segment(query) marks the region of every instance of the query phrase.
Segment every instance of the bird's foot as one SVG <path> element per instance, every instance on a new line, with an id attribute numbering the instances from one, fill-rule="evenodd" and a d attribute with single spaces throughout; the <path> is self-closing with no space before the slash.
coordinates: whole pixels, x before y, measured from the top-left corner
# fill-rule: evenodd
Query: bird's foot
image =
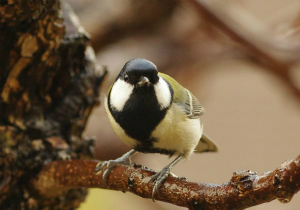
<path id="1" fill-rule="evenodd" d="M 163 170 L 159 172 L 158 172 L 154 175 L 151 177 L 150 182 L 155 182 L 153 187 L 152 194 L 152 201 L 155 202 L 155 201 L 154 197 L 157 192 L 158 194 L 159 189 L 164 181 L 168 176 L 170 173 L 171 167 L 170 169 L 169 164 L 167 167 L 163 168 Z"/>
<path id="2" fill-rule="evenodd" d="M 112 169 L 117 166 L 121 164 L 128 165 L 132 164 L 131 163 L 130 157 L 136 152 L 134 150 L 130 150 L 130 151 L 126 153 L 122 156 L 114 160 L 105 161 L 101 162 L 98 163 L 95 168 L 95 172 L 97 172 L 104 169 L 106 165 L 106 169 L 103 173 L 102 177 L 102 181 L 105 186 L 107 186 L 107 178 Z"/>
<path id="3" fill-rule="evenodd" d="M 151 177 L 150 181 L 153 182 L 155 181 L 152 192 L 152 199 L 153 203 L 155 201 L 154 199 L 155 193 L 158 193 L 159 189 L 164 181 L 169 175 L 170 173 L 173 177 L 174 176 L 170 171 L 176 163 L 177 164 L 182 158 L 186 157 L 182 154 L 181 154 L 161 171 L 157 173 Z"/>

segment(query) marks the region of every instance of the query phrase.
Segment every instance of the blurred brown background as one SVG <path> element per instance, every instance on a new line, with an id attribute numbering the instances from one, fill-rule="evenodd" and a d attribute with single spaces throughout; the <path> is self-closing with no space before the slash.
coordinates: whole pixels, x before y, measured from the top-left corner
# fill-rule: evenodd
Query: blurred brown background
<path id="1" fill-rule="evenodd" d="M 289 87 L 279 78 L 250 58 L 242 47 L 237 44 L 213 26 L 204 18 L 199 18 L 191 6 L 183 1 L 135 0 L 69 0 L 84 27 L 92 36 L 92 42 L 96 51 L 99 65 L 106 65 L 110 71 L 101 95 L 102 102 L 108 89 L 127 60 L 137 57 L 142 57 L 150 60 L 158 66 L 159 71 L 169 74 L 184 86 L 193 92 L 206 109 L 206 113 L 201 119 L 204 125 L 205 133 L 212 137 L 219 145 L 221 151 L 216 154 L 194 154 L 190 160 L 180 162 L 172 171 L 175 175 L 187 177 L 189 181 L 204 182 L 220 184 L 229 181 L 234 171 L 248 169 L 255 171 L 259 174 L 272 170 L 279 166 L 281 162 L 296 157 L 299 153 L 300 143 L 299 139 L 300 133 L 300 99 L 293 95 Z M 269 0 L 265 1 L 255 0 L 228 0 L 227 3 L 239 7 L 241 12 L 246 12 L 257 21 L 272 29 L 279 45 L 296 32 L 293 27 L 297 22 L 300 9 L 300 2 L 296 0 Z M 94 110 L 85 133 L 88 136 L 96 136 L 96 157 L 103 160 L 117 158 L 129 149 L 114 133 L 108 121 L 103 104 Z M 132 194 L 105 190 L 93 189 L 81 209 L 144 209 L 184 209 L 160 202 L 153 203 L 150 199 L 142 199 Z M 134 157 L 133 161 L 159 171 L 171 161 L 166 156 L 155 154 L 139 154 Z M 300 198 L 298 193 L 289 204 L 282 204 L 276 201 L 250 208 L 254 210 L 299 210 Z M 293 68 L 293 78 L 300 84 L 299 69 L 296 64 Z M 248 24 L 252 23 L 250 18 Z"/>

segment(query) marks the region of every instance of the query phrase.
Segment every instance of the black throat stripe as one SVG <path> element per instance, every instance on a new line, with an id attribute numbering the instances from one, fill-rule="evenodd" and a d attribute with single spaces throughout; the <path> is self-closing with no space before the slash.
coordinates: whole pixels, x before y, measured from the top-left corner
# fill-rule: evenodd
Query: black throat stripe
<path id="1" fill-rule="evenodd" d="M 116 121 L 125 131 L 129 136 L 139 141 L 144 142 L 150 141 L 150 137 L 151 133 L 164 117 L 166 113 L 167 109 L 160 110 L 160 107 L 156 98 L 154 89 L 153 87 L 145 88 L 134 89 L 129 99 L 125 104 L 123 110 L 120 112 L 110 107 L 110 110 L 113 116 Z M 107 102 L 110 103 L 110 101 Z"/>
<path id="2" fill-rule="evenodd" d="M 164 118 L 166 114 L 169 107 L 162 110 L 161 109 L 156 97 L 155 91 L 153 86 L 148 87 L 136 88 L 135 87 L 129 99 L 125 104 L 123 109 L 121 112 L 114 109 L 109 105 L 109 109 L 112 115 L 118 124 L 123 128 L 127 135 L 140 142 L 140 146 L 136 148 L 139 152 L 139 148 L 141 148 L 142 152 L 146 152 L 147 148 L 153 148 L 153 143 L 157 141 L 157 139 L 151 138 L 151 133 L 156 127 Z M 170 87 L 171 93 L 171 101 L 173 97 L 173 91 Z M 110 92 L 108 98 L 108 104 L 110 104 Z M 170 84 L 165 80 L 168 85 Z M 152 150 L 148 152 L 153 152 Z"/>

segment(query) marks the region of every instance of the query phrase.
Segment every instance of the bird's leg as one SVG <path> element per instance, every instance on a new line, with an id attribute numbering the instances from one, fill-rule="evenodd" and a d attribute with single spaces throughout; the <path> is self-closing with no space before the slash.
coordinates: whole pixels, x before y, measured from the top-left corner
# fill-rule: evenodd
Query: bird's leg
<path id="1" fill-rule="evenodd" d="M 126 153 L 122 156 L 114 160 L 104 161 L 100 163 L 97 164 L 95 168 L 95 172 L 97 172 L 101 170 L 106 166 L 107 166 L 106 170 L 104 171 L 102 176 L 102 180 L 105 186 L 107 186 L 107 185 L 106 181 L 109 174 L 112 169 L 116 166 L 122 164 L 129 165 L 131 162 L 131 157 L 138 151 L 136 151 L 133 149 Z"/>
<path id="2" fill-rule="evenodd" d="M 151 177 L 150 181 L 155 181 L 155 183 L 152 192 L 152 199 L 154 203 L 154 197 L 155 193 L 157 193 L 163 182 L 168 176 L 170 173 L 170 171 L 176 163 L 177 164 L 184 156 L 185 155 L 180 155 L 168 165 L 161 171 L 157 173 Z"/>

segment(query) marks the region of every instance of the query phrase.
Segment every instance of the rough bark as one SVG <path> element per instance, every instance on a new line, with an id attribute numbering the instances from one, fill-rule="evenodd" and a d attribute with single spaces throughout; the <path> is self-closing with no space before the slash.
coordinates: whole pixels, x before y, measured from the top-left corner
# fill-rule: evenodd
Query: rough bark
<path id="1" fill-rule="evenodd" d="M 42 209 L 46 208 L 65 209 L 71 209 L 77 207 L 84 198 L 87 192 L 84 188 L 65 190 L 59 195 L 47 199 L 41 198 L 29 183 L 31 179 L 35 177 L 43 164 L 56 160 L 78 158 L 83 155 L 90 156 L 93 143 L 93 139 L 84 139 L 81 135 L 92 108 L 99 103 L 98 98 L 99 86 L 106 72 L 95 66 L 94 59 L 94 53 L 90 45 L 89 37 L 82 28 L 67 5 L 61 5 L 58 0 L 46 1 L 17 1 L 0 1 L 0 8 L 0 125 L 0 209 Z"/>
<path id="2" fill-rule="evenodd" d="M 259 176 L 255 172 L 247 171 L 240 171 L 234 172 L 230 181 L 221 185 L 189 182 L 184 178 L 173 177 L 169 176 L 164 183 L 160 190 L 159 194 L 156 194 L 155 199 L 171 203 L 179 206 L 188 207 L 189 209 L 222 210 L 240 210 L 277 199 L 284 203 L 289 202 L 292 198 L 294 194 L 300 190 L 300 155 L 294 159 L 284 162 L 278 168 L 273 171 L 267 172 Z M 67 189 L 73 187 L 106 188 L 102 181 L 102 171 L 95 173 L 94 170 L 98 162 L 90 160 L 73 160 L 67 161 L 53 162 L 45 166 L 42 170 L 38 179 L 33 182 L 40 194 L 45 196 L 49 196 L 49 192 L 58 192 L 63 189 Z M 152 194 L 153 183 L 149 182 L 151 177 L 155 172 L 142 166 L 133 165 L 129 166 L 120 165 L 113 169 L 107 179 L 108 189 L 118 190 L 124 192 L 128 191 L 145 198 L 151 198 Z"/>

